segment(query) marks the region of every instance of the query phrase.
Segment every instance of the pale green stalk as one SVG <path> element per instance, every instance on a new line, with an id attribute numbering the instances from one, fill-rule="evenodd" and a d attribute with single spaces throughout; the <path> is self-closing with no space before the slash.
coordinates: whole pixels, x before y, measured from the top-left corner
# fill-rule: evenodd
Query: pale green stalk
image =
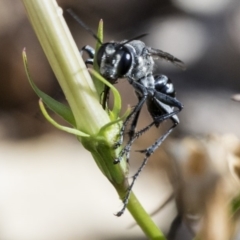
<path id="1" fill-rule="evenodd" d="M 62 18 L 63 10 L 57 5 L 56 1 L 48 0 L 35 1 L 27 0 L 23 1 L 28 12 L 28 16 L 52 68 L 63 90 L 72 111 L 75 117 L 77 127 L 90 134 L 96 134 L 100 128 L 108 122 L 109 118 L 106 112 L 104 111 L 99 103 L 99 99 L 95 88 L 84 63 L 80 56 L 79 52 L 69 30 L 63 17 Z"/>
<path id="2" fill-rule="evenodd" d="M 113 144 L 118 136 L 120 124 L 115 119 L 114 124 L 111 124 L 111 120 L 107 112 L 105 112 L 99 102 L 99 97 L 94 85 L 90 77 L 87 69 L 81 57 L 62 15 L 62 10 L 57 4 L 55 0 L 22 0 L 27 12 L 30 21 L 35 31 L 49 62 L 59 82 L 66 97 L 76 122 L 76 130 L 71 130 L 65 127 L 62 127 L 50 118 L 46 111 L 42 102 L 40 102 L 41 110 L 48 121 L 58 128 L 67 132 L 78 135 L 85 148 L 89 150 L 100 169 L 116 189 L 121 199 L 125 196 L 128 187 L 127 174 L 127 165 L 124 160 L 119 164 L 114 165 L 113 160 L 117 157 L 120 150 L 113 150 Z M 162 240 L 166 239 L 142 207 L 132 192 L 128 205 L 128 209 L 141 228 L 150 239 L 157 239 Z M 25 69 L 27 64 L 26 55 L 25 58 Z M 117 107 L 115 112 L 119 112 L 119 107 Z M 29 73 L 27 78 L 31 79 Z"/>

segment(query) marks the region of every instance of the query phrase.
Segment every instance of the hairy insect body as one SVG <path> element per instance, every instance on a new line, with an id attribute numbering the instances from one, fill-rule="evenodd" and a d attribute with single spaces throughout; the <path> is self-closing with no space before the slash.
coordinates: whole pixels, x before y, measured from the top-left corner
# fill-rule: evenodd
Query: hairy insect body
<path id="1" fill-rule="evenodd" d="M 158 74 L 154 76 L 154 62 L 157 58 L 161 58 L 172 63 L 178 67 L 185 68 L 183 62 L 170 54 L 154 48 L 146 46 L 144 42 L 138 40 L 147 34 L 143 34 L 133 39 L 117 42 L 113 41 L 104 43 L 93 33 L 91 29 L 84 24 L 72 10 L 67 11 L 102 45 L 96 54 L 97 62 L 101 75 L 107 79 L 110 83 L 115 84 L 119 78 L 126 78 L 135 91 L 138 98 L 138 103 L 127 117 L 121 127 L 119 135 L 119 140 L 114 144 L 114 148 L 119 147 L 123 142 L 123 137 L 125 128 L 131 121 L 129 132 L 129 141 L 119 154 L 118 158 L 114 159 L 115 164 L 119 163 L 125 154 L 128 163 L 131 147 L 135 140 L 154 125 L 157 127 L 164 121 L 168 119 L 172 121 L 173 125 L 150 146 L 146 149 L 141 151 L 145 156 L 141 165 L 137 172 L 132 177 L 132 182 L 127 190 L 125 198 L 123 200 L 123 209 L 116 214 L 121 217 L 126 208 L 134 183 L 150 157 L 168 136 L 178 124 L 179 120 L 176 114 L 182 110 L 183 106 L 176 98 L 173 84 L 167 76 Z M 141 110 L 145 102 L 149 112 L 154 121 L 138 132 L 135 132 Z M 80 52 L 86 51 L 90 57 L 84 63 L 93 65 L 95 53 L 94 49 L 89 46 L 84 46 Z M 105 86 L 104 92 L 101 101 L 103 108 L 106 110 L 109 93 L 109 87 Z"/>
<path id="2" fill-rule="evenodd" d="M 182 67 L 183 65 L 182 61 L 176 58 L 170 54 L 157 49 L 146 46 L 145 43 L 139 40 L 132 40 L 126 40 L 119 42 L 112 41 L 107 43 L 102 43 L 98 40 L 101 44 L 101 46 L 96 54 L 97 63 L 102 76 L 107 79 L 110 83 L 115 84 L 119 78 L 126 78 L 134 90 L 138 99 L 138 103 L 127 117 L 124 122 L 120 130 L 119 139 L 114 145 L 115 148 L 119 147 L 123 142 L 123 137 L 126 126 L 130 123 L 128 134 L 129 136 L 129 141 L 114 161 L 115 165 L 120 162 L 124 155 L 126 155 L 127 163 L 129 160 L 131 147 L 135 140 L 154 125 L 157 127 L 165 120 L 170 119 L 174 125 L 170 128 L 151 145 L 147 149 L 140 151 L 145 154 L 144 160 L 137 172 L 133 175 L 131 183 L 123 200 L 124 205 L 121 211 L 118 212 L 117 216 L 122 215 L 127 205 L 133 185 L 150 157 L 178 124 L 179 120 L 176 114 L 181 111 L 183 107 L 181 103 L 175 98 L 175 90 L 172 82 L 167 76 L 159 74 L 153 74 L 154 70 L 155 60 L 157 58 L 161 58 L 171 62 L 176 65 Z M 136 128 L 142 107 L 146 103 L 148 111 L 153 119 L 152 123 L 136 133 Z M 94 55 L 95 55 L 94 49 L 88 46 L 83 47 L 81 52 L 86 51 L 90 58 L 86 59 L 86 64 L 93 64 Z M 109 93 L 109 87 L 105 86 L 101 103 L 104 109 L 106 110 Z"/>
<path id="3" fill-rule="evenodd" d="M 118 78 L 126 78 L 133 87 L 138 98 L 138 103 L 126 119 L 121 128 L 118 142 L 114 144 L 116 148 L 122 144 L 124 131 L 131 118 L 133 118 L 128 134 L 129 136 L 129 140 L 127 144 L 120 153 L 118 158 L 113 163 L 119 163 L 125 154 L 128 162 L 129 159 L 131 147 L 134 141 L 145 132 L 149 130 L 154 124 L 157 128 L 164 120 L 170 119 L 173 123 L 172 127 L 163 135 L 149 147 L 141 152 L 145 153 L 145 157 L 142 164 L 137 172 L 134 176 L 131 184 L 128 189 L 126 196 L 123 201 L 124 205 L 122 209 L 117 215 L 120 216 L 124 211 L 127 205 L 131 190 L 138 176 L 146 164 L 148 159 L 156 150 L 177 125 L 179 120 L 176 114 L 183 108 L 182 104 L 175 98 L 175 90 L 172 82 L 167 76 L 158 74 L 153 76 L 154 65 L 155 63 L 153 57 L 160 57 L 166 60 L 170 61 L 176 65 L 180 66 L 182 62 L 173 56 L 160 50 L 155 49 L 148 47 L 140 40 L 125 41 L 119 42 L 111 42 L 103 44 L 97 53 L 97 59 L 100 71 L 103 76 L 113 84 L 115 84 Z M 153 120 L 153 122 L 140 131 L 135 132 L 139 116 L 144 103 L 146 103 L 149 112 Z M 105 88 L 103 106 L 106 106 L 107 97 L 110 90 Z"/>

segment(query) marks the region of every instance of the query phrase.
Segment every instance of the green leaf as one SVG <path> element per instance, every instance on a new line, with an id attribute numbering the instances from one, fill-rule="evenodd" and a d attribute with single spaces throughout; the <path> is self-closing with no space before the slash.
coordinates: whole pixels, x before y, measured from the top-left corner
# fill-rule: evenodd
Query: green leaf
<path id="1" fill-rule="evenodd" d="M 97 41 L 95 49 L 95 53 L 93 67 L 96 72 L 99 72 L 99 67 L 97 63 L 97 53 L 99 49 L 102 45 L 101 43 L 103 43 L 103 22 L 102 18 L 99 22 L 98 30 L 97 35 L 97 36 L 100 41 L 101 42 Z M 97 79 L 96 77 L 93 77 L 94 84 L 96 88 L 99 97 L 100 96 L 101 96 L 104 90 L 104 88 L 105 84 Z"/>
<path id="2" fill-rule="evenodd" d="M 53 119 L 50 117 L 46 110 L 42 101 L 42 99 L 39 100 L 39 105 L 42 112 L 42 113 L 46 119 L 48 121 L 55 127 L 59 129 L 68 133 L 73 134 L 80 137 L 90 137 L 90 135 L 76 129 L 63 126 L 59 124 Z"/>
<path id="3" fill-rule="evenodd" d="M 130 106 L 129 106 L 125 113 L 124 113 L 122 117 L 120 117 L 117 119 L 112 121 L 105 125 L 100 129 L 99 134 L 102 134 L 109 128 L 113 125 L 125 120 L 129 114 L 130 114 L 131 110 Z"/>
<path id="4" fill-rule="evenodd" d="M 113 94 L 114 100 L 113 108 L 112 112 L 114 114 L 109 116 L 112 118 L 110 119 L 114 121 L 118 119 L 121 109 L 121 97 L 117 89 L 109 82 L 102 77 L 99 73 L 92 69 L 89 69 L 89 71 L 91 74 L 92 75 L 100 81 L 102 82 L 110 88 Z"/>
<path id="5" fill-rule="evenodd" d="M 75 127 L 76 127 L 74 116 L 70 108 L 52 98 L 43 92 L 36 86 L 31 77 L 29 71 L 26 53 L 26 50 L 24 49 L 22 54 L 23 58 L 24 65 L 25 71 L 27 75 L 28 80 L 31 86 L 35 92 L 43 101 L 47 106 L 50 109 L 61 117 L 70 124 Z"/>

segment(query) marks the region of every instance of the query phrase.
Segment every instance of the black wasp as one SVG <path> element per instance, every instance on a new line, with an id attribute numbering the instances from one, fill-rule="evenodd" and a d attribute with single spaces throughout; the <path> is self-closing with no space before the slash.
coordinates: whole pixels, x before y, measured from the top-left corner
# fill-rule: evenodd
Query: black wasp
<path id="1" fill-rule="evenodd" d="M 98 38 L 76 15 L 72 10 L 67 10 L 85 29 L 91 32 L 95 39 L 101 43 L 101 46 L 96 54 L 97 61 L 101 75 L 106 79 L 113 84 L 115 84 L 119 78 L 126 78 L 134 89 L 138 99 L 138 103 L 133 109 L 124 122 L 120 130 L 119 139 L 114 146 L 116 148 L 120 146 L 123 142 L 124 130 L 133 117 L 128 134 L 129 136 L 129 140 L 125 147 L 122 150 L 118 158 L 114 160 L 115 164 L 120 162 L 125 154 L 127 157 L 127 161 L 129 161 L 129 155 L 133 142 L 141 135 L 153 126 L 159 127 L 160 123 L 169 118 L 173 124 L 171 128 L 146 149 L 139 151 L 145 154 L 144 160 L 137 172 L 133 175 L 133 179 L 123 200 L 123 209 L 117 213 L 117 216 L 121 216 L 125 211 L 134 183 L 150 157 L 178 124 L 179 120 L 176 114 L 182 110 L 183 106 L 175 97 L 175 90 L 172 82 L 166 75 L 153 75 L 154 61 L 155 58 L 161 58 L 171 62 L 179 67 L 184 68 L 183 62 L 170 54 L 154 48 L 146 46 L 145 43 L 139 40 L 138 39 L 146 35 L 146 34 L 141 35 L 130 40 L 126 40 L 119 42 L 112 41 L 103 44 Z M 140 112 L 145 102 L 149 112 L 152 117 L 153 122 L 138 132 L 135 132 Z M 95 54 L 94 49 L 89 46 L 86 46 L 81 49 L 87 52 L 90 58 L 86 60 L 86 64 L 92 64 Z M 109 88 L 105 88 L 102 106 L 105 108 L 109 92 Z"/>

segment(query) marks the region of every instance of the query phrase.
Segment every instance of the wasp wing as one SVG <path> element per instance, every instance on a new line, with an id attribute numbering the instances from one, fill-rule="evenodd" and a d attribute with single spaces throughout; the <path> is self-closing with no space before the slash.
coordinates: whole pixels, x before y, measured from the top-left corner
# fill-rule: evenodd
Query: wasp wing
<path id="1" fill-rule="evenodd" d="M 147 47 L 147 49 L 150 55 L 154 57 L 159 58 L 159 57 L 163 59 L 172 63 L 178 67 L 179 67 L 184 70 L 186 69 L 186 67 L 182 61 L 170 54 L 165 52 L 158 49 L 150 48 L 152 47 Z"/>

